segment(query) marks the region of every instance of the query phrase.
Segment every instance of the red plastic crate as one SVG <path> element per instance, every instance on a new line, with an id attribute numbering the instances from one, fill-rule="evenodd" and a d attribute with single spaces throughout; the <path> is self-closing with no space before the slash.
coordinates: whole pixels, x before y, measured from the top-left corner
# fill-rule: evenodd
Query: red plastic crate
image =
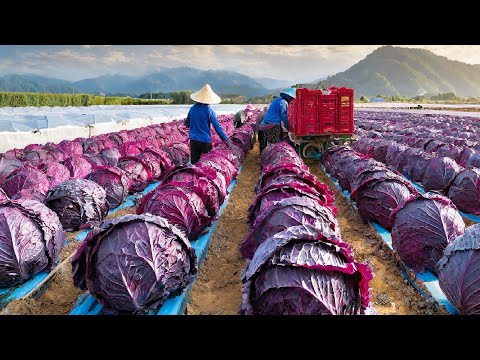
<path id="1" fill-rule="evenodd" d="M 296 90 L 296 98 L 289 104 L 288 111 L 288 115 L 290 126 L 290 130 L 294 135 L 301 136 L 309 136 L 335 134 L 353 133 L 354 129 L 353 104 L 353 99 L 354 93 L 353 89 L 330 87 L 331 94 L 323 94 L 321 90 L 310 90 L 303 88 Z"/>

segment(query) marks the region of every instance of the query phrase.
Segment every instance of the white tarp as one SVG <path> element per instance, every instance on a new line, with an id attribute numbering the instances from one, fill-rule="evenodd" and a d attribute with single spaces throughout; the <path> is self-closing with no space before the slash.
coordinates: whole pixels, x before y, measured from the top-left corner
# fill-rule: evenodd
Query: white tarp
<path id="1" fill-rule="evenodd" d="M 102 105 L 87 107 L 50 107 L 0 108 L 0 153 L 15 148 L 22 148 L 30 144 L 44 144 L 48 142 L 59 142 L 66 139 L 70 140 L 79 137 L 87 137 L 126 129 L 127 130 L 159 123 L 185 118 L 191 105 L 136 105 L 114 106 Z M 212 106 L 218 115 L 231 114 L 245 107 L 245 105 L 226 104 Z"/>

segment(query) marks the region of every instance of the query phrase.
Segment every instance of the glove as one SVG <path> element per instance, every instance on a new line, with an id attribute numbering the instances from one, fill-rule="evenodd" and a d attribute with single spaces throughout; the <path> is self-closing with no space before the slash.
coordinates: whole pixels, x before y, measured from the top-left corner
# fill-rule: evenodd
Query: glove
<path id="1" fill-rule="evenodd" d="M 225 145 L 226 145 L 228 149 L 232 150 L 233 145 L 232 141 L 228 138 L 223 141 Z"/>

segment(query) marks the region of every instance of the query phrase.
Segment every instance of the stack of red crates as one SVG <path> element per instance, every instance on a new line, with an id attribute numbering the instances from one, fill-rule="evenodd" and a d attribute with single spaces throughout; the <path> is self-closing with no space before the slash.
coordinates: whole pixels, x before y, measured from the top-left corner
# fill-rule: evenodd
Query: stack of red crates
<path id="1" fill-rule="evenodd" d="M 325 94 L 320 90 L 310 90 L 303 88 L 296 90 L 296 98 L 289 104 L 288 111 L 288 115 L 291 133 L 298 136 L 308 136 L 338 134 L 350 134 L 354 132 L 354 114 L 353 110 L 354 102 L 354 89 L 343 88 L 338 88 L 333 86 L 328 89 L 331 94 Z"/>

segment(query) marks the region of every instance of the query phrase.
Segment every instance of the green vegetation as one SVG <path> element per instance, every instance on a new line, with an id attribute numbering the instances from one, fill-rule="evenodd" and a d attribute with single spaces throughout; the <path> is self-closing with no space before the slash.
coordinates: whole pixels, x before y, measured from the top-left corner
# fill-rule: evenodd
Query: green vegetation
<path id="1" fill-rule="evenodd" d="M 222 98 L 221 104 L 245 104 L 249 103 L 249 99 L 245 96 L 237 94 L 220 94 L 221 100 Z"/>
<path id="2" fill-rule="evenodd" d="M 389 96 L 399 96 L 416 97 L 423 93 L 426 99 L 436 94 L 454 93 L 461 97 L 480 97 L 480 65 L 474 65 L 450 60 L 445 57 L 436 55 L 428 50 L 387 46 L 383 46 L 374 51 L 365 58 L 347 70 L 330 77 L 318 84 L 324 86 L 332 85 L 354 88 L 359 100 L 361 96 L 371 96 L 379 93 Z M 450 99 L 445 99 L 449 101 L 457 101 Z"/>
<path id="3" fill-rule="evenodd" d="M 152 100 L 127 97 L 98 96 L 87 94 L 61 94 L 39 93 L 15 92 L 0 92 L 0 107 L 23 107 L 32 106 L 36 107 L 45 106 L 79 106 L 102 105 L 138 105 L 161 104 L 169 104 L 170 101 L 163 99 L 158 99 Z"/>
<path id="4" fill-rule="evenodd" d="M 411 98 L 407 96 L 390 96 L 381 94 L 377 94 L 375 97 L 383 98 L 387 102 L 398 102 L 425 103 L 447 103 L 451 104 L 472 103 L 480 103 L 480 99 L 472 97 L 464 97 L 458 96 L 452 92 L 445 93 L 441 93 L 434 95 L 422 95 L 416 96 Z M 363 95 L 356 101 L 361 103 L 370 102 L 370 98 Z"/>

